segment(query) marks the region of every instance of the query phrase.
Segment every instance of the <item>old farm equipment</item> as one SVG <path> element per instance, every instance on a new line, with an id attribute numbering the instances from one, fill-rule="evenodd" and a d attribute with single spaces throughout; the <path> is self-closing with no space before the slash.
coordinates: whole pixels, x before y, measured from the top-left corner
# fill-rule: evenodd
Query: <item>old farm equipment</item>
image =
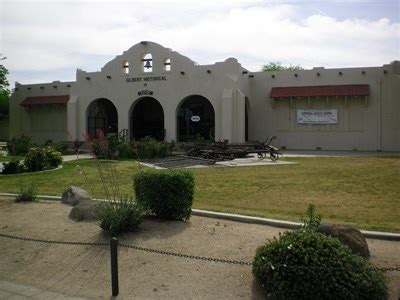
<path id="1" fill-rule="evenodd" d="M 271 145 L 272 140 L 276 139 L 276 136 L 269 136 L 265 141 L 256 143 L 236 144 L 228 144 L 228 141 L 219 142 L 211 143 L 197 143 L 191 148 L 187 151 L 186 155 L 206 159 L 212 161 L 217 161 L 232 160 L 236 158 L 243 158 L 249 156 L 247 155 L 256 154 L 259 159 L 264 159 L 269 156 L 269 158 L 273 161 L 277 160 L 282 153 L 275 147 Z"/>

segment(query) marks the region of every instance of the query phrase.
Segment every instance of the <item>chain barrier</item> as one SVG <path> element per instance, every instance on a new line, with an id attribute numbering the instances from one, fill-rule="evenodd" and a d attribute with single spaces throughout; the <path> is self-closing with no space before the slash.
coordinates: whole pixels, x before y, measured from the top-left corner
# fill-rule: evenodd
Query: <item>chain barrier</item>
<path id="1" fill-rule="evenodd" d="M 253 264 L 250 262 L 241 261 L 235 260 L 231 260 L 215 258 L 200 256 L 184 254 L 180 253 L 161 250 L 131 245 L 120 243 L 119 246 L 121 247 L 133 249 L 147 252 L 159 254 L 172 256 L 186 258 L 190 259 L 207 261 L 214 262 L 231 264 L 242 265 L 247 265 L 251 266 Z"/>
<path id="2" fill-rule="evenodd" d="M 185 258 L 189 259 L 198 260 L 221 263 L 240 265 L 253 266 L 252 262 L 216 258 L 184 254 L 176 252 L 160 250 L 156 249 L 143 247 L 121 243 L 117 245 L 124 248 L 148 252 L 158 254 Z M 84 242 L 62 241 L 49 240 L 37 239 L 21 237 L 5 234 L 0 233 L 0 237 L 1 237 L 19 240 L 53 244 L 72 245 L 97 246 L 109 246 L 109 243 L 95 242 Z M 301 266 L 290 266 L 283 264 L 271 264 L 271 269 L 274 270 L 278 268 L 287 268 L 308 270 L 313 269 L 324 269 L 323 267 Z M 388 272 L 400 272 L 400 267 L 375 267 L 371 269 L 375 271 Z"/>
<path id="3" fill-rule="evenodd" d="M 26 241 L 54 244 L 71 245 L 75 245 L 94 246 L 108 246 L 109 244 L 110 243 L 92 242 L 83 242 L 63 241 L 47 240 L 39 239 L 35 239 L 31 238 L 21 237 L 5 234 L 0 233 L 0 237 L 2 237 L 19 240 Z"/>

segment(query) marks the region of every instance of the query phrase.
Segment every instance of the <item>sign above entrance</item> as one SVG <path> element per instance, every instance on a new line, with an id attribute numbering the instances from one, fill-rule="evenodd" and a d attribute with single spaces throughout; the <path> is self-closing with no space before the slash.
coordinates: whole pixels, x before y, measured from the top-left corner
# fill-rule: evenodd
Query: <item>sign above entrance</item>
<path id="1" fill-rule="evenodd" d="M 200 116 L 192 116 L 191 119 L 192 122 L 199 122 L 200 120 Z"/>
<path id="2" fill-rule="evenodd" d="M 141 90 L 143 91 L 138 91 L 138 96 L 149 95 L 153 95 L 153 91 L 147 90 Z"/>
<path id="3" fill-rule="evenodd" d="M 167 80 L 166 76 L 148 76 L 146 77 L 132 77 L 126 78 L 126 82 L 140 82 L 145 81 L 143 82 L 154 81 L 165 81 Z"/>
<path id="4" fill-rule="evenodd" d="M 336 124 L 338 123 L 337 114 L 337 109 L 327 109 L 317 110 L 309 109 L 307 110 L 297 110 L 297 121 L 298 123 L 307 124 Z"/>

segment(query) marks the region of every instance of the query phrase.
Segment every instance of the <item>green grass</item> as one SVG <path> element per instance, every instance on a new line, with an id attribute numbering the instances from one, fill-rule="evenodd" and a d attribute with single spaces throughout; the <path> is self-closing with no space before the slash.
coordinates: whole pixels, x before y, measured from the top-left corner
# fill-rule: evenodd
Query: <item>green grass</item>
<path id="1" fill-rule="evenodd" d="M 373 230 L 383 230 L 400 232 L 400 157 L 338 157 L 336 158 L 289 158 L 290 161 L 298 162 L 300 165 L 287 165 L 268 167 L 211 168 L 194 170 L 196 185 L 194 204 L 195 208 L 290 220 L 299 221 L 304 213 L 309 203 L 315 203 L 318 213 L 322 214 L 323 221 L 353 224 L 361 228 Z M 132 176 L 140 170 L 135 161 L 124 161 L 114 162 L 83 160 L 65 163 L 63 169 L 41 174 L 0 177 L 0 192 L 18 192 L 19 185 L 23 182 L 32 181 L 38 186 L 38 194 L 60 195 L 68 185 L 77 185 L 100 197 L 106 197 L 98 172 L 98 165 L 106 175 L 111 166 L 116 170 L 119 189 L 124 196 L 133 196 Z M 89 179 L 90 185 L 86 183 L 84 175 L 80 174 L 77 165 L 83 168 Z"/>
<path id="2" fill-rule="evenodd" d="M 25 157 L 21 156 L 0 156 L 0 162 L 6 162 L 10 161 L 14 159 L 22 160 Z"/>

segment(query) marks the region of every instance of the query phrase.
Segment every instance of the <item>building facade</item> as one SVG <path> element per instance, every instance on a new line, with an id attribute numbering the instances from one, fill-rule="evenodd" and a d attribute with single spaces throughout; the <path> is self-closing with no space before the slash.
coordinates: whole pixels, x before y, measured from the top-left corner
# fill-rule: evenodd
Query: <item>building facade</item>
<path id="1" fill-rule="evenodd" d="M 211 65 L 198 65 L 187 57 L 153 42 L 140 42 L 109 62 L 99 72 L 88 72 L 77 69 L 76 81 L 24 85 L 17 83 L 10 104 L 10 137 L 23 134 L 31 136 L 38 144 L 50 139 L 54 141 L 84 140 L 88 137 L 95 138 L 100 134 L 117 133 L 136 140 L 149 135 L 159 140 L 191 141 L 198 137 L 214 140 L 227 140 L 231 143 L 243 143 L 247 141 L 260 141 L 271 135 L 277 135 L 276 146 L 291 149 L 400 151 L 400 62 L 396 61 L 381 67 L 351 68 L 336 69 L 314 68 L 310 70 L 269 72 L 251 72 L 242 67 L 234 57 Z"/>

